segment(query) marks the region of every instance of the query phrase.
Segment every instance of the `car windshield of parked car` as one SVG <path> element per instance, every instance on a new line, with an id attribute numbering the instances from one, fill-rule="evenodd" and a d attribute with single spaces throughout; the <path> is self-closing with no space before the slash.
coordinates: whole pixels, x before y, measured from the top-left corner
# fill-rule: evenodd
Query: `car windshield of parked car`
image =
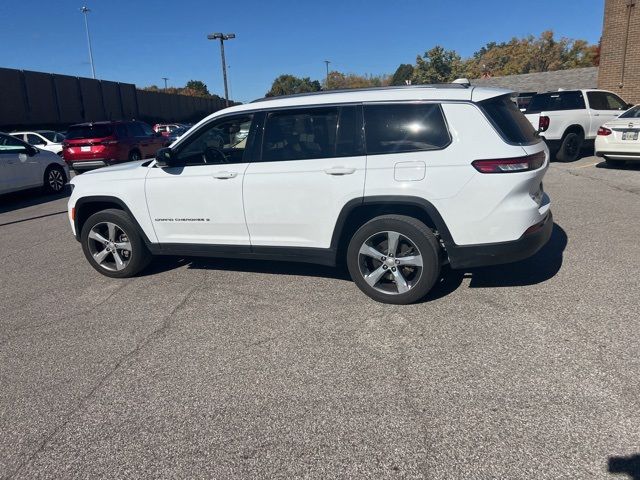
<path id="1" fill-rule="evenodd" d="M 39 131 L 41 132 L 36 132 L 38 133 L 44 137 L 49 141 L 55 143 L 62 143 L 62 142 L 65 138 L 66 137 L 62 134 L 54 131 Z"/>
<path id="2" fill-rule="evenodd" d="M 621 115 L 620 116 L 619 118 L 640 118 L 640 105 L 636 105 Z"/>
<path id="3" fill-rule="evenodd" d="M 83 126 L 78 126 L 70 127 L 67 133 L 66 138 L 68 140 L 88 138 L 100 138 L 110 136 L 113 134 L 113 127 L 110 125 L 87 125 Z"/>

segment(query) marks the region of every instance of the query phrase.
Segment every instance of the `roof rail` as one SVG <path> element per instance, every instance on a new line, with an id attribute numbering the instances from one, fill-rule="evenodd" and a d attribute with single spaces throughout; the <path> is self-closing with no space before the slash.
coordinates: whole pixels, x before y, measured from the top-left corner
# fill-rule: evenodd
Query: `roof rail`
<path id="1" fill-rule="evenodd" d="M 392 86 L 376 87 L 365 87 L 361 88 L 326 90 L 278 96 L 270 97 L 265 97 L 253 100 L 253 101 L 249 103 L 254 103 L 278 99 L 295 98 L 300 97 L 322 95 L 338 93 L 361 92 L 387 90 L 397 90 L 422 89 L 426 88 L 435 89 L 463 89 L 468 87 L 466 85 L 453 83 L 448 83 L 446 84 L 435 84 L 413 85 Z"/>

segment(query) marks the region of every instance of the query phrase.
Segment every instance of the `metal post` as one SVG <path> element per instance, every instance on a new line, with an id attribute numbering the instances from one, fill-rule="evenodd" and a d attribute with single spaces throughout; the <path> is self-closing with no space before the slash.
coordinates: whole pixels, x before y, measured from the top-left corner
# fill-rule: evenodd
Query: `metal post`
<path id="1" fill-rule="evenodd" d="M 327 89 L 328 89 L 329 83 L 329 64 L 332 63 L 328 60 L 324 60 L 324 62 L 326 65 L 326 81 L 325 79 Z"/>
<path id="2" fill-rule="evenodd" d="M 225 94 L 226 105 L 228 108 L 229 104 L 229 99 L 228 90 L 227 77 L 225 57 L 224 48 L 224 36 L 220 37 L 221 54 L 223 74 Z"/>
<path id="3" fill-rule="evenodd" d="M 167 83 L 168 77 L 162 77 L 162 78 L 164 81 L 164 89 L 166 92 L 167 88 Z"/>
<path id="4" fill-rule="evenodd" d="M 90 11 L 89 7 L 83 6 L 80 11 L 84 14 L 85 25 L 86 29 L 87 43 L 88 41 L 89 56 L 92 73 L 93 79 L 97 78 L 96 77 L 92 51 L 91 41 L 90 36 L 88 22 L 88 14 Z"/>

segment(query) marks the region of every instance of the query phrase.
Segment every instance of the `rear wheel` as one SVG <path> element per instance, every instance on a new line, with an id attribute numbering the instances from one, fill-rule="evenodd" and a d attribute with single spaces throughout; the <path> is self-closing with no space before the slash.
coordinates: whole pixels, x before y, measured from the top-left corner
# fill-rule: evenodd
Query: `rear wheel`
<path id="1" fill-rule="evenodd" d="M 556 155 L 556 159 L 563 162 L 571 162 L 577 160 L 581 151 L 584 141 L 584 134 L 581 132 L 569 132 L 564 138 L 559 150 Z"/>
<path id="2" fill-rule="evenodd" d="M 440 272 L 439 246 L 434 234 L 425 224 L 412 217 L 397 215 L 384 215 L 371 220 L 358 229 L 351 239 L 347 252 L 347 265 L 352 279 L 364 293 L 375 300 L 385 303 L 400 304 L 409 304 L 422 299 L 431 289 L 437 280 Z"/>
<path id="3" fill-rule="evenodd" d="M 151 255 L 138 232 L 136 227 L 127 213 L 121 210 L 113 209 L 108 209 L 93 214 L 83 225 L 81 233 L 81 242 L 84 254 L 92 267 L 102 274 L 110 277 L 119 278 L 131 277 L 143 270 L 149 264 Z"/>
<path id="4" fill-rule="evenodd" d="M 142 159 L 141 154 L 140 152 L 136 150 L 132 150 L 129 154 L 128 158 L 130 162 L 131 161 L 138 161 Z"/>
<path id="5" fill-rule="evenodd" d="M 44 188 L 47 193 L 55 194 L 61 192 L 64 188 L 67 181 L 66 175 L 64 170 L 61 166 L 57 165 L 50 165 L 46 170 L 44 176 Z"/>

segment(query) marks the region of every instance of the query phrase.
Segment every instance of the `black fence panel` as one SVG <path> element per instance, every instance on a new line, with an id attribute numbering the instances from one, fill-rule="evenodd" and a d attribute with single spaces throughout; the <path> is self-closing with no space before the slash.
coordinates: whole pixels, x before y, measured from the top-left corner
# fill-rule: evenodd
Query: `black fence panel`
<path id="1" fill-rule="evenodd" d="M 64 129 L 75 123 L 109 120 L 138 119 L 151 123 L 166 122 L 196 122 L 215 111 L 225 108 L 225 101 L 219 98 L 192 97 L 153 91 L 138 90 L 133 84 L 121 83 L 71 76 L 0 68 L 0 130 L 10 130 L 14 128 L 43 128 Z"/>

